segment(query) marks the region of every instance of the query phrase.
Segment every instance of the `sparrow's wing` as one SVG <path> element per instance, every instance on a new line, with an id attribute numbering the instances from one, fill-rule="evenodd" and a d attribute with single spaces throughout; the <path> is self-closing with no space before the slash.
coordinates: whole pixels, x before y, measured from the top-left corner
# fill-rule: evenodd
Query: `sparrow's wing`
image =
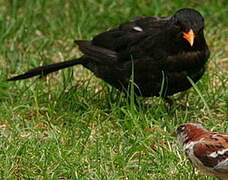
<path id="1" fill-rule="evenodd" d="M 223 144 L 224 148 L 224 149 L 221 154 L 223 154 L 223 156 L 225 160 L 220 163 L 215 167 L 214 166 L 214 170 L 219 172 L 227 174 L 227 178 L 228 176 L 228 134 L 217 134 L 215 138 L 219 139 L 219 141 Z"/>
<path id="2" fill-rule="evenodd" d="M 212 168 L 217 171 L 226 172 L 228 173 L 228 135 L 224 134 L 211 134 L 202 140 L 202 142 L 195 144 L 193 148 L 194 155 L 207 167 Z"/>
<path id="3" fill-rule="evenodd" d="M 225 173 L 227 174 L 227 178 L 228 176 L 228 159 L 226 159 L 226 160 L 222 162 L 215 167 L 213 169 L 218 172 Z"/>

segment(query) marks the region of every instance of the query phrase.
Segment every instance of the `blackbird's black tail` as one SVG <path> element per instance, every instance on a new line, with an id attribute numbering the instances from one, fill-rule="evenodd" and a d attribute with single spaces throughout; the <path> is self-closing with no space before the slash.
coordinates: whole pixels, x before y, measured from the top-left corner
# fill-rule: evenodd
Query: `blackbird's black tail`
<path id="1" fill-rule="evenodd" d="M 6 81 L 12 81 L 26 79 L 35 76 L 39 75 L 42 76 L 46 76 L 48 74 L 59 70 L 65 68 L 79 64 L 83 64 L 83 55 L 81 58 L 77 59 L 70 60 L 62 62 L 51 64 L 44 66 L 42 66 L 32 69 L 25 73 L 11 78 Z"/>
<path id="2" fill-rule="evenodd" d="M 39 75 L 41 76 L 45 76 L 50 73 L 53 72 L 57 71 L 61 69 L 69 67 L 74 65 L 81 64 L 86 66 L 88 58 L 91 60 L 91 59 L 96 62 L 99 63 L 110 65 L 117 62 L 118 57 L 117 53 L 111 50 L 93 45 L 91 41 L 79 40 L 78 40 L 74 42 L 79 45 L 79 49 L 86 55 L 78 59 L 75 59 L 57 63 L 51 64 L 44 66 L 42 66 L 32 69 L 25 73 L 8 79 L 8 81 L 12 81 L 26 79 L 35 76 Z"/>

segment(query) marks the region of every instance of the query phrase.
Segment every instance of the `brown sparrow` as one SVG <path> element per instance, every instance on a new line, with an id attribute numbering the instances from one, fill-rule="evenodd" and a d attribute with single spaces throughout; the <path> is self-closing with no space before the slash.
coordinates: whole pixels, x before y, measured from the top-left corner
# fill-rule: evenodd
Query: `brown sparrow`
<path id="1" fill-rule="evenodd" d="M 189 160 L 204 173 L 215 176 L 220 179 L 224 180 L 228 180 L 228 133 L 211 132 L 203 128 L 200 124 L 191 123 L 187 123 L 179 126 L 175 133 L 177 139 L 182 146 Z"/>

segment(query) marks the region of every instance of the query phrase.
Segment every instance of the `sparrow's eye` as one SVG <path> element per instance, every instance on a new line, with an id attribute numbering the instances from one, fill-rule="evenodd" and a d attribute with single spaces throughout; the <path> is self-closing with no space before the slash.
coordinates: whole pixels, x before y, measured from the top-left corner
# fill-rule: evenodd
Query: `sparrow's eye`
<path id="1" fill-rule="evenodd" d="M 184 131 L 185 129 L 185 127 L 183 126 L 179 126 L 177 129 L 177 133 L 180 133 Z"/>

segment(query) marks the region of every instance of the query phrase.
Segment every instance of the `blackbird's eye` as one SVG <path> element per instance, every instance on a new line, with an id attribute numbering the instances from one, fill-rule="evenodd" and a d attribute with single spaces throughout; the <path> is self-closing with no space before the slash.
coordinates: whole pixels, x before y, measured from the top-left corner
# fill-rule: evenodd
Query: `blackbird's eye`
<path id="1" fill-rule="evenodd" d="M 174 24 L 175 28 L 180 29 L 181 29 L 181 26 L 176 24 L 175 26 Z"/>
<path id="2" fill-rule="evenodd" d="M 181 22 L 177 20 L 178 21 L 174 22 L 174 27 L 177 29 L 182 29 Z"/>

